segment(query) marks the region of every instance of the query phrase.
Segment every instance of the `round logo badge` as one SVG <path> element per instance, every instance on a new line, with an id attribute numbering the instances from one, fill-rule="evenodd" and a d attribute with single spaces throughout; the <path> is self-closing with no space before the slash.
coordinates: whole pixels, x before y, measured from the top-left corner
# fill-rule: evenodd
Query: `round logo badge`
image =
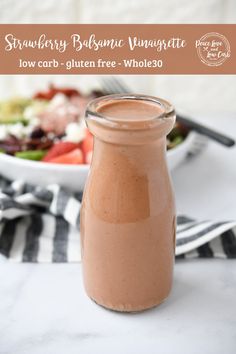
<path id="1" fill-rule="evenodd" d="M 196 46 L 198 55 L 200 59 L 205 65 L 212 66 L 218 66 L 223 64 L 230 56 L 230 46 L 229 42 L 225 36 L 221 34 L 215 32 L 211 32 L 206 34 L 199 39 L 201 40 L 196 40 Z"/>

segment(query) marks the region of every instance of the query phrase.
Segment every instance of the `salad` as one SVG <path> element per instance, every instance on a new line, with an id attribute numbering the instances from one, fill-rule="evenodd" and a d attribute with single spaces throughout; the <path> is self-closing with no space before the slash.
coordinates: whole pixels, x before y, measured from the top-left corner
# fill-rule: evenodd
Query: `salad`
<path id="1" fill-rule="evenodd" d="M 86 106 L 89 101 L 96 97 L 102 96 L 102 92 L 97 91 L 93 91 L 86 96 L 76 89 L 72 88 L 58 88 L 54 86 L 50 86 L 48 90 L 36 93 L 32 98 L 14 98 L 0 102 L 0 153 L 11 155 L 17 158 L 40 161 L 47 163 L 70 164 L 88 164 L 91 162 L 93 146 L 93 138 L 86 126 L 83 118 Z M 167 138 L 167 149 L 171 149 L 182 143 L 188 132 L 177 123 Z"/>

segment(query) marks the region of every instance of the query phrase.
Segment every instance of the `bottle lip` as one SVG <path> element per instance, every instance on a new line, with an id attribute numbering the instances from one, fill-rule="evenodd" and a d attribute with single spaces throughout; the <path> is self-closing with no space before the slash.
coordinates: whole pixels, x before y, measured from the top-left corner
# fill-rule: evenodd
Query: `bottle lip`
<path id="1" fill-rule="evenodd" d="M 94 99 L 88 103 L 85 114 L 85 118 L 89 120 L 93 120 L 99 124 L 107 126 L 111 128 L 127 129 L 132 129 L 134 125 L 135 121 L 128 121 L 115 120 L 115 119 L 97 112 L 97 109 L 101 106 L 99 105 L 106 102 L 117 100 L 136 100 L 150 102 L 160 105 L 161 110 L 160 114 L 149 119 L 142 121 L 151 125 L 163 120 L 167 120 L 175 115 L 175 111 L 173 106 L 167 101 L 161 98 L 153 96 L 138 94 L 113 94 L 104 96 Z"/>

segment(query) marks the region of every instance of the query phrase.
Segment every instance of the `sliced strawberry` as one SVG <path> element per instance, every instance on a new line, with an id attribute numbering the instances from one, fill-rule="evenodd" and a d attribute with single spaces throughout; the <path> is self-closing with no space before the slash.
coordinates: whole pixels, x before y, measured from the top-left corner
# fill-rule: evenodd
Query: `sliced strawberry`
<path id="1" fill-rule="evenodd" d="M 64 164 L 82 164 L 83 162 L 83 156 L 82 151 L 78 148 L 72 151 L 54 158 L 47 162 L 53 163 Z"/>
<path id="2" fill-rule="evenodd" d="M 85 139 L 83 140 L 82 145 L 82 149 L 85 156 L 87 155 L 87 153 L 93 150 L 93 136 L 87 129 Z"/>
<path id="3" fill-rule="evenodd" d="M 70 152 L 78 148 L 78 144 L 70 142 L 62 142 L 64 141 L 56 143 L 55 143 L 49 150 L 45 156 L 42 161 L 47 162 L 48 162 L 52 159 Z"/>

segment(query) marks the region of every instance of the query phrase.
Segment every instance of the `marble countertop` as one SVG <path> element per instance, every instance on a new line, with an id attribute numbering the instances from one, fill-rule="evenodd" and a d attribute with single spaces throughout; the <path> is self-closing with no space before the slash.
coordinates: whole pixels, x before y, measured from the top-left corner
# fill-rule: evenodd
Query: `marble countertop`
<path id="1" fill-rule="evenodd" d="M 172 292 L 168 300 L 157 308 L 138 314 L 121 314 L 106 310 L 92 302 L 86 295 L 83 288 L 80 264 L 15 264 L 3 261 L 0 266 L 0 354 L 26 354 L 105 353 L 142 354 L 140 353 L 197 354 L 201 353 L 208 354 L 235 354 L 236 334 L 236 310 L 235 301 L 236 279 L 236 268 L 234 260 L 192 260 L 177 261 L 175 269 L 174 284 Z"/>

